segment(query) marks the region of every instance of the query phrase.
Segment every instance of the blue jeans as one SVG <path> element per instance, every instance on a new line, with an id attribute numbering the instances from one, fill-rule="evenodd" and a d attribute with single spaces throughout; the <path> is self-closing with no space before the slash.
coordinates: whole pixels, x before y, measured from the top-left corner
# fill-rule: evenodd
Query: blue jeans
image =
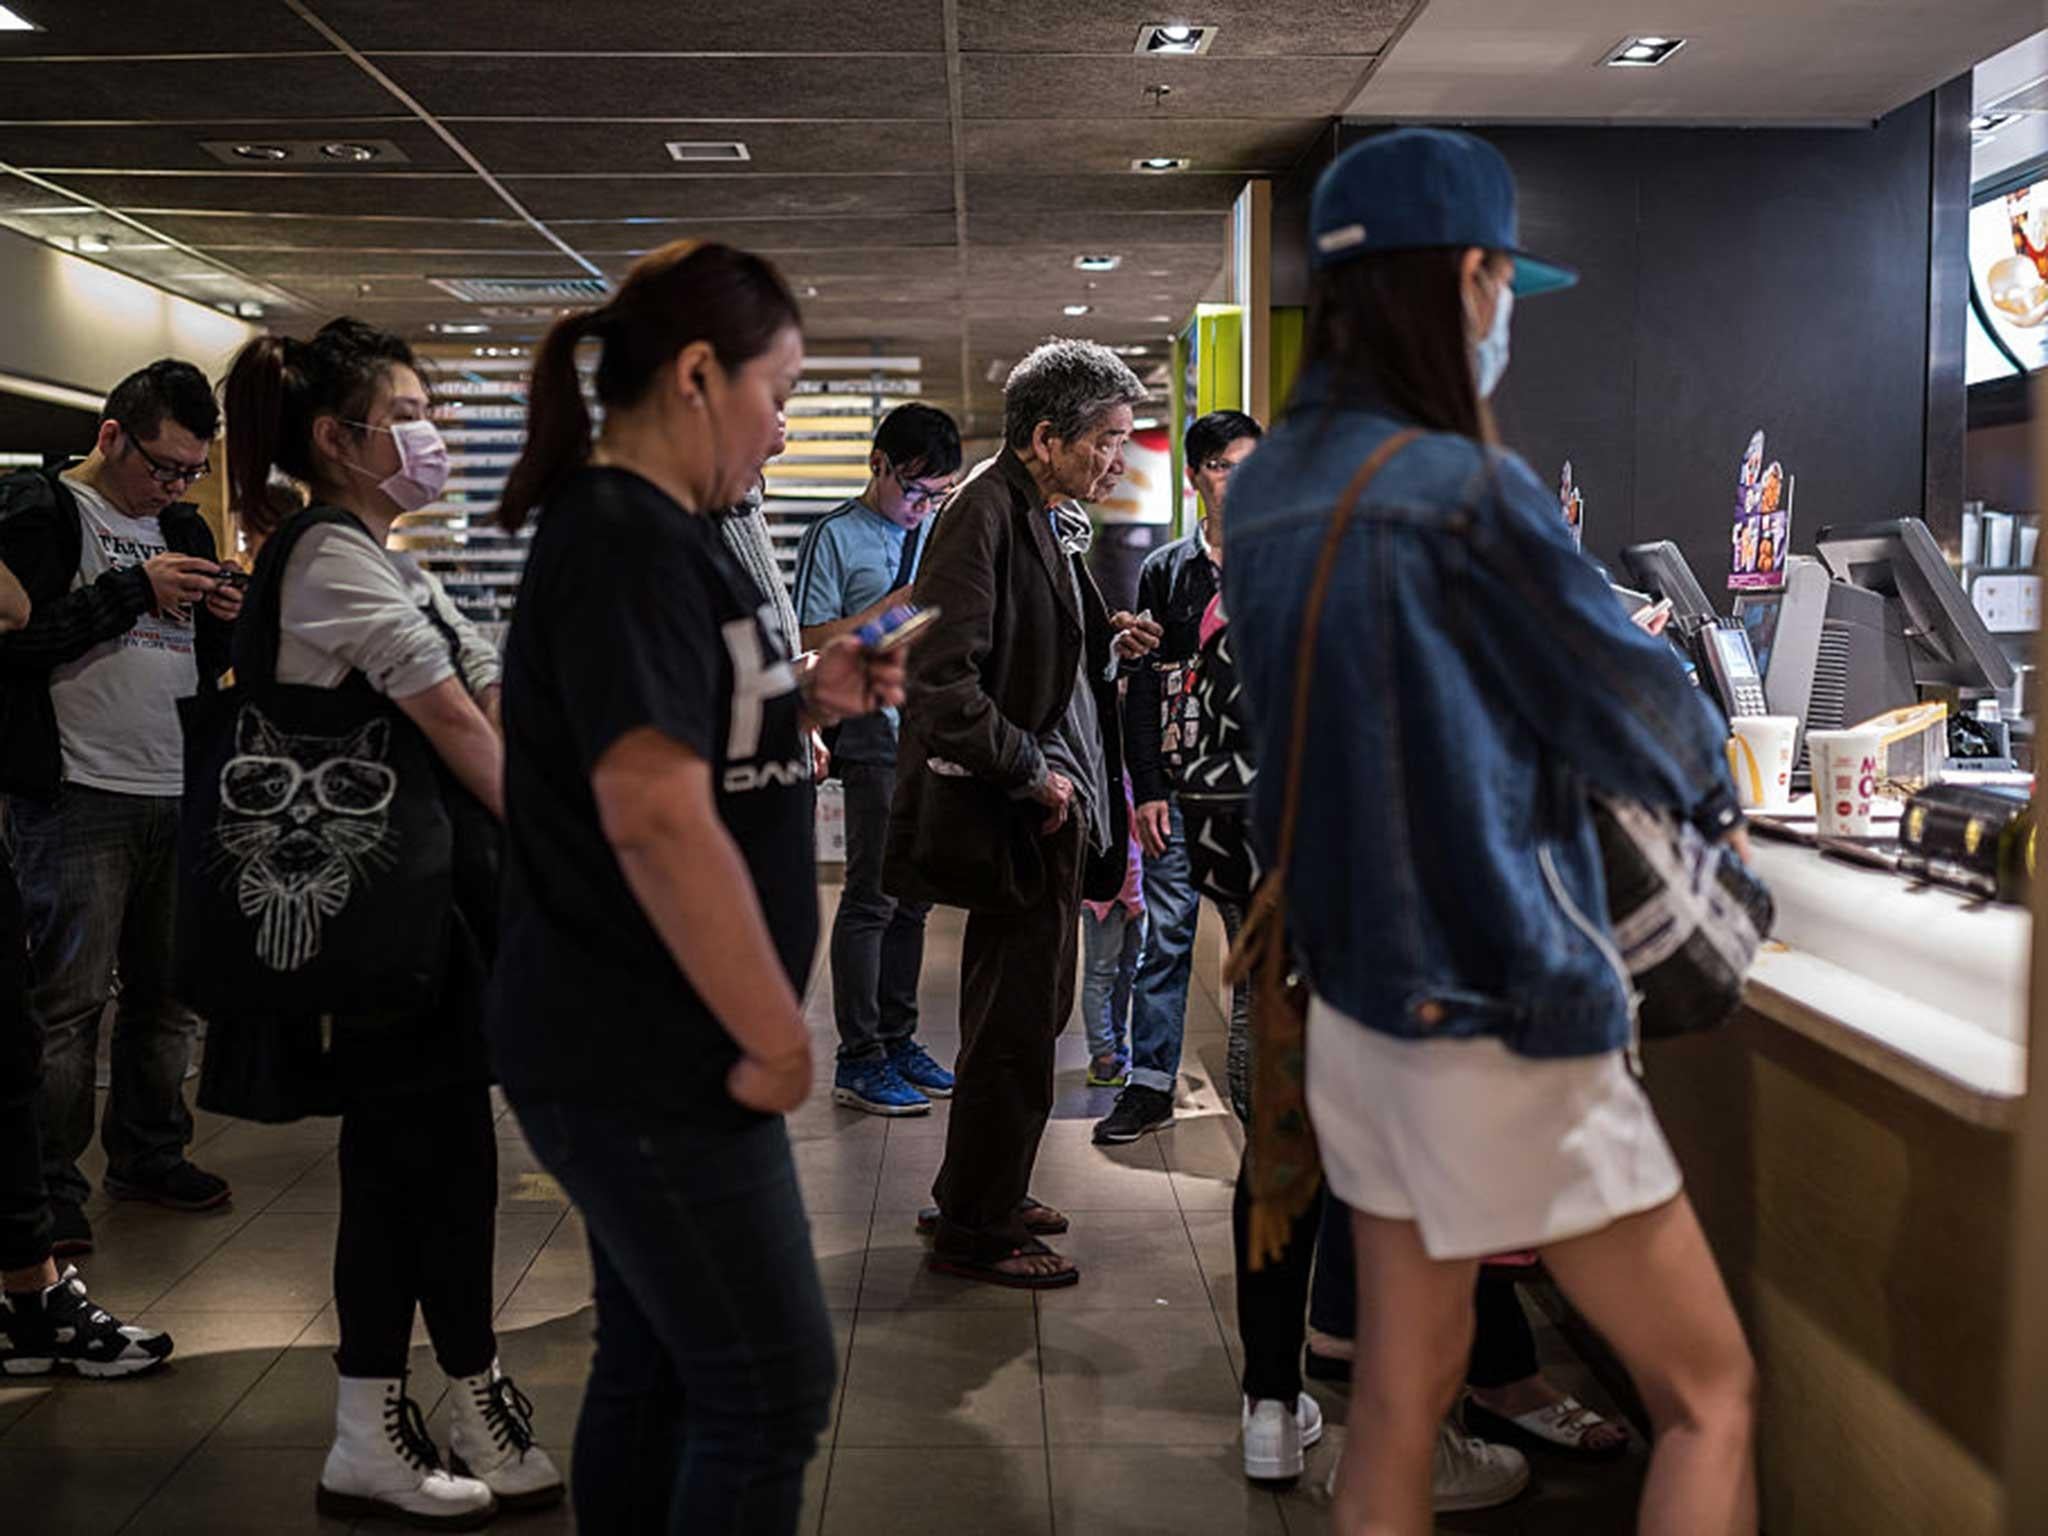
<path id="1" fill-rule="evenodd" d="M 1148 915 L 1148 938 L 1133 986 L 1131 1017 L 1132 1062 L 1129 1080 L 1131 1084 L 1173 1094 L 1181 1061 L 1193 951 L 1199 916 L 1199 898 L 1192 882 L 1180 805 L 1172 800 L 1170 841 L 1163 855 L 1145 857 L 1143 883 Z"/>
<path id="2" fill-rule="evenodd" d="M 101 1133 L 111 1179 L 151 1183 L 181 1164 L 194 1127 L 182 1090 L 197 1021 L 173 996 L 178 801 L 65 785 L 52 803 L 16 797 L 9 802 L 9 823 L 30 941 L 30 1013 L 43 1033 L 44 1081 L 40 1102 L 45 1180 L 53 1205 L 82 1207 L 92 1191 L 76 1163 L 90 1145 L 94 1129 L 96 1061 L 101 1017 L 110 998 L 118 998 L 112 1037 L 112 1089 Z"/>
<path id="3" fill-rule="evenodd" d="M 915 1036 L 919 1015 L 919 990 L 928 905 L 898 901 L 883 891 L 881 874 L 896 770 L 888 765 L 850 764 L 840 769 L 845 815 L 846 853 L 843 890 L 831 934 L 830 957 L 840 1062 L 874 1061 Z"/>
<path id="4" fill-rule="evenodd" d="M 1107 916 L 1099 920 L 1085 906 L 1082 911 L 1083 971 L 1081 1007 L 1090 1057 L 1128 1057 L 1126 1029 L 1135 975 L 1144 946 L 1147 925 L 1145 915 L 1133 915 L 1121 903 L 1111 904 Z"/>
<path id="5" fill-rule="evenodd" d="M 571 1483 L 579 1530 L 634 1536 L 794 1536 L 801 1514 L 804 1470 L 826 1425 L 836 1374 L 835 1348 L 784 1124 L 768 1118 L 738 1131 L 714 1129 L 630 1105 L 513 1104 L 535 1154 L 583 1211 L 596 1278 L 597 1350 L 576 1432 Z"/>

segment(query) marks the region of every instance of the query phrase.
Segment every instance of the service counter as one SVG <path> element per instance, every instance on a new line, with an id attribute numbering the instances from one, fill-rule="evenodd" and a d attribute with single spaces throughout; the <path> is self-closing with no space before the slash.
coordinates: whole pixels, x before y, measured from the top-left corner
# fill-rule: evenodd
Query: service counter
<path id="1" fill-rule="evenodd" d="M 1812 1536 L 1890 1532 L 1993 1536 L 2002 1530 L 2002 1431 L 2017 1129 L 2025 1094 L 2030 914 L 1759 838 L 1755 859 L 1778 904 L 1776 935 L 1752 973 L 1745 1007 L 1725 1029 L 1700 1038 L 1653 1044 L 1646 1053 L 1647 1083 L 1759 1359 L 1763 1391 L 1760 1454 L 1766 1531 Z"/>

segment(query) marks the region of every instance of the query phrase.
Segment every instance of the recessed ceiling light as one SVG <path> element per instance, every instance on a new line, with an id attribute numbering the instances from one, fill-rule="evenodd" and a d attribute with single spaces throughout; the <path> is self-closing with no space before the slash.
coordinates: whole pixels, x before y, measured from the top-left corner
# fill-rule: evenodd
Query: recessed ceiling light
<path id="1" fill-rule="evenodd" d="M 1063 313 L 1069 317 L 1079 317 L 1091 313 L 1092 306 L 1085 304 L 1068 304 L 1063 307 Z"/>
<path id="2" fill-rule="evenodd" d="M 1600 61 L 1607 67 L 1636 68 L 1652 68 L 1662 65 L 1684 46 L 1687 40 L 1683 38 L 1660 36 L 1635 36 L 1624 39 Z"/>
<path id="3" fill-rule="evenodd" d="M 274 162 L 286 160 L 290 156 L 290 151 L 278 145 L 249 143 L 236 145 L 233 152 L 238 157 L 252 161 Z"/>
<path id="4" fill-rule="evenodd" d="M 1183 171 L 1189 168 L 1191 161 L 1184 157 L 1155 156 L 1138 158 L 1132 161 L 1132 169 L 1140 173 L 1159 174 Z"/>
<path id="5" fill-rule="evenodd" d="M 29 31 L 42 30 L 41 27 L 5 6 L 0 6 L 0 31 Z"/>
<path id="6" fill-rule="evenodd" d="M 78 237 L 76 243 L 78 251 L 82 253 L 93 254 L 105 253 L 111 249 L 111 243 L 106 236 L 99 234 L 85 234 Z"/>
<path id="7" fill-rule="evenodd" d="M 261 319 L 264 314 L 264 308 L 260 303 L 253 301 L 242 301 L 236 307 L 237 316 L 244 319 Z"/>
<path id="8" fill-rule="evenodd" d="M 490 329 L 489 325 L 475 322 L 430 322 L 427 328 L 430 332 L 448 335 L 470 335 L 487 333 Z"/>
<path id="9" fill-rule="evenodd" d="M 371 146 L 350 142 L 329 142 L 321 146 L 321 155 L 327 159 L 348 162 L 364 162 L 377 158 L 378 151 Z"/>
<path id="10" fill-rule="evenodd" d="M 666 144 L 667 151 L 673 160 L 680 162 L 706 162 L 737 163 L 750 161 L 751 155 L 745 143 L 737 141 L 671 141 Z"/>
<path id="11" fill-rule="evenodd" d="M 1078 270 L 1086 272 L 1106 272 L 1115 270 L 1120 266 L 1122 258 L 1116 255 L 1080 255 L 1074 258 L 1074 265 Z"/>
<path id="12" fill-rule="evenodd" d="M 1219 29 L 1213 26 L 1195 25 L 1183 22 L 1148 24 L 1140 28 L 1134 52 L 1140 55 L 1194 55 L 1208 52 Z"/>

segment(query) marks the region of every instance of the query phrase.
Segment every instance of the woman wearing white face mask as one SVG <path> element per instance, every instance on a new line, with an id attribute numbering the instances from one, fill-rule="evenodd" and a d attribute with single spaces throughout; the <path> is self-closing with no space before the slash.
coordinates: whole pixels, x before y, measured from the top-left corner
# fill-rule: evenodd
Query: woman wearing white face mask
<path id="1" fill-rule="evenodd" d="M 495 900 L 464 884 L 465 828 L 480 826 L 478 865 L 495 869 L 495 822 L 503 816 L 503 745 L 496 722 L 500 667 L 494 649 L 410 556 L 385 548 L 397 518 L 432 504 L 446 485 L 449 463 L 413 353 L 401 339 L 342 318 L 307 342 L 263 336 L 239 352 L 223 388 L 232 436 L 229 471 L 236 508 L 253 535 L 291 540 L 258 564 L 250 602 L 275 618 L 275 682 L 324 689 L 368 686 L 417 726 L 454 783 L 441 791 L 456 826 L 457 889 L 446 982 L 437 1008 L 405 1020 L 328 1016 L 316 1061 L 295 1060 L 283 1078 L 309 1113 L 340 1113 L 340 1214 L 334 1281 L 340 1335 L 337 1434 L 319 1483 L 319 1505 L 328 1514 L 473 1530 L 500 1508 L 536 1507 L 562 1498 L 562 1477 L 534 1441 L 529 1405 L 499 1368 L 491 1319 L 497 1154 L 481 1015 Z M 267 732 L 274 740 L 254 750 L 318 765 L 292 781 L 287 818 L 345 856 L 366 812 L 346 800 L 377 769 L 356 759 L 383 754 Z M 451 1381 L 451 1472 L 445 1469 L 405 1381 L 415 1311 L 423 1313 L 438 1361 Z M 265 882 L 330 881 L 337 908 L 351 898 L 330 864 L 301 875 L 283 854 L 253 868 Z M 224 1019 L 215 1032 L 263 1030 L 271 1021 Z M 308 507 L 275 478 L 281 474 L 311 493 Z"/>

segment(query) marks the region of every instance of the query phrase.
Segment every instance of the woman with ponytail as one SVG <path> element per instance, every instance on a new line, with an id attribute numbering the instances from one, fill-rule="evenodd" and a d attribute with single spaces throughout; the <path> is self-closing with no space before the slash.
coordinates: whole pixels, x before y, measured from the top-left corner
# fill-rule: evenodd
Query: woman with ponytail
<path id="1" fill-rule="evenodd" d="M 711 515 L 741 502 L 775 447 L 804 359 L 797 307 L 780 276 L 762 259 L 722 246 L 680 244 L 647 256 L 603 309 L 560 322 L 540 350 L 530 393 L 528 446 L 507 482 L 500 522 L 514 530 L 540 512 L 505 658 L 508 834 L 503 936 L 489 1023 L 498 1072 L 533 1149 L 583 1211 L 593 1257 L 600 1340 L 575 1444 L 576 1513 L 583 1531 L 789 1536 L 798 1524 L 804 1469 L 828 1416 L 835 1352 L 782 1116 L 806 1100 L 812 1063 L 800 992 L 812 965 L 818 925 L 807 729 L 901 700 L 902 660 L 865 653 L 851 637 L 809 658 L 794 658 L 776 633 L 770 597 L 722 545 Z M 594 443 L 576 372 L 577 346 L 597 342 L 595 389 L 605 420 Z"/>
<path id="2" fill-rule="evenodd" d="M 231 498 L 262 544 L 235 659 L 240 690 L 256 676 L 305 690 L 374 690 L 388 716 L 345 742 L 290 735 L 246 703 L 237 712 L 235 831 L 220 842 L 247 856 L 242 900 L 315 884 L 319 915 L 301 911 L 315 948 L 346 941 L 348 909 L 377 901 L 377 875 L 409 852 L 364 842 L 400 825 L 393 798 L 406 792 L 396 734 L 417 728 L 455 833 L 455 887 L 441 997 L 422 1017 L 358 1016 L 309 996 L 319 1043 L 283 1082 L 305 1113 L 339 1113 L 341 1209 L 333 1278 L 340 1331 L 337 1433 L 317 1490 L 323 1513 L 467 1531 L 488 1522 L 496 1510 L 547 1505 L 562 1498 L 562 1478 L 534 1440 L 528 1403 L 499 1367 L 492 1321 L 497 1152 L 481 1011 L 495 918 L 490 880 L 464 879 L 466 827 L 482 827 L 480 864 L 492 862 L 503 805 L 497 655 L 425 570 L 387 544 L 398 517 L 433 503 L 447 481 L 447 456 L 414 355 L 402 339 L 342 318 L 306 342 L 265 335 L 241 349 L 224 384 Z M 445 1470 L 405 1381 L 416 1310 L 450 1381 L 452 1470 Z M 201 1103 L 236 1113 L 233 1067 L 254 1040 L 280 1038 L 282 1020 L 215 1016 Z M 388 916 L 402 924 L 428 920 L 416 911 Z"/>

